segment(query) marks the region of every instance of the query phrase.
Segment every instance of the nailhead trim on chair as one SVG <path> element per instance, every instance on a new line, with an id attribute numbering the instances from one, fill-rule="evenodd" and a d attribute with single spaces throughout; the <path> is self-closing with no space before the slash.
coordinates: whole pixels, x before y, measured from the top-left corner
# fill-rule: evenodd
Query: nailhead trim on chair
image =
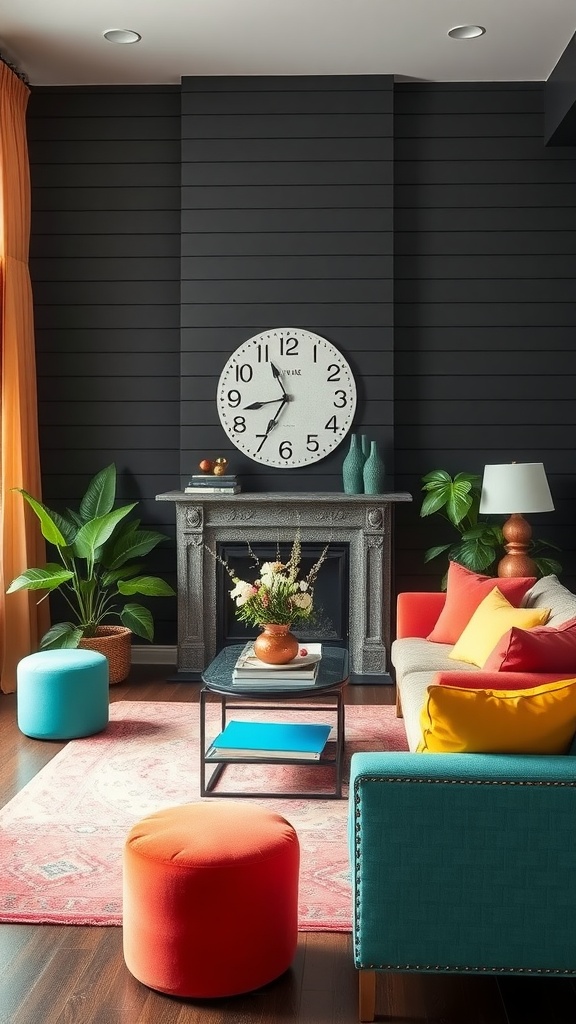
<path id="1" fill-rule="evenodd" d="M 505 786 L 565 787 L 571 788 L 576 787 L 576 781 L 565 781 L 561 780 L 553 781 L 539 780 L 541 781 L 517 780 L 475 779 L 469 779 L 414 777 L 389 776 L 380 775 L 376 776 L 363 776 L 357 779 L 355 785 L 355 804 L 359 801 L 358 788 L 360 782 L 381 782 L 427 784 L 443 784 Z"/>
<path id="2" fill-rule="evenodd" d="M 360 784 L 366 782 L 433 784 L 437 783 L 467 785 L 557 787 L 572 788 L 576 787 L 576 781 L 544 781 L 440 778 L 389 776 L 380 775 L 376 776 L 361 776 L 355 780 L 354 797 L 356 828 L 356 836 L 360 836 L 359 820 Z M 576 976 L 576 969 L 549 969 L 505 967 L 488 967 L 464 965 L 450 965 L 390 964 L 360 963 L 356 969 L 407 972 L 459 973 L 508 974 Z M 361 858 L 356 857 L 355 903 L 357 911 L 361 903 L 356 889 L 360 875 Z M 359 916 L 357 912 L 354 933 L 354 946 L 358 948 L 359 936 Z"/>
<path id="3" fill-rule="evenodd" d="M 576 969 L 541 969 L 498 967 L 439 965 L 397 964 L 384 964 L 362 963 L 356 969 L 410 972 L 429 972 L 463 973 L 470 972 L 475 973 L 508 974 L 553 975 L 564 976 L 576 976 Z"/>

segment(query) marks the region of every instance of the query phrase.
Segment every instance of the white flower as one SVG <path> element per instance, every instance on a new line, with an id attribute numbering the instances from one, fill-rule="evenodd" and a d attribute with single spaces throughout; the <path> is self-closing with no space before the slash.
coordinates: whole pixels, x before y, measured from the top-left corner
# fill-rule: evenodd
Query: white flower
<path id="1" fill-rule="evenodd" d="M 231 598 L 236 600 L 237 607 L 240 607 L 246 603 L 252 597 L 256 595 L 257 591 L 253 585 L 242 580 L 236 579 L 235 582 L 235 586 L 230 592 Z"/>
<path id="2" fill-rule="evenodd" d="M 312 605 L 312 599 L 309 593 L 297 593 L 292 599 L 292 603 L 297 607 L 304 610 L 309 609 Z"/>
<path id="3" fill-rule="evenodd" d="M 299 584 L 300 590 L 303 591 L 307 591 L 308 589 L 308 584 L 305 580 L 301 580 Z"/>
<path id="4" fill-rule="evenodd" d="M 261 582 L 268 588 L 273 589 L 275 577 L 279 575 L 281 571 L 284 567 L 283 563 L 275 561 L 277 562 L 267 562 L 262 564 L 260 575 Z"/>

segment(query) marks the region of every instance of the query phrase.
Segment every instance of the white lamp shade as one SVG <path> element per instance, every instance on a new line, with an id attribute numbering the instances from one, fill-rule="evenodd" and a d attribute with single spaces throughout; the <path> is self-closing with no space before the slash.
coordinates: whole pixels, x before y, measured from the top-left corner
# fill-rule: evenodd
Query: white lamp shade
<path id="1" fill-rule="evenodd" d="M 512 462 L 511 464 L 485 466 L 479 511 L 486 514 L 503 514 L 545 512 L 555 510 L 544 468 L 542 463 L 521 464 Z"/>

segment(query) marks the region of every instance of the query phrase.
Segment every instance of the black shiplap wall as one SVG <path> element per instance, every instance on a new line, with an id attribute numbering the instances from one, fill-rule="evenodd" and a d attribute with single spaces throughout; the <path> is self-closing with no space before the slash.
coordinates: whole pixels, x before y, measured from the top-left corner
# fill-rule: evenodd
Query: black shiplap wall
<path id="1" fill-rule="evenodd" d="M 266 329 L 282 326 L 307 328 L 329 339 L 345 354 L 357 378 L 359 397 L 356 420 L 381 446 L 392 472 L 393 438 L 393 191 L 393 84 L 390 76 L 263 78 L 187 78 L 182 83 L 182 410 L 181 473 L 184 482 L 204 455 L 228 455 L 231 470 L 240 473 L 245 490 L 341 490 L 341 469 L 346 441 L 328 458 L 311 467 L 278 473 L 248 460 L 232 446 L 219 424 L 215 401 L 218 376 L 227 358 L 241 342 Z"/>
<path id="2" fill-rule="evenodd" d="M 41 446 L 44 500 L 55 507 L 76 506 L 92 474 L 114 461 L 118 470 L 118 496 L 124 501 L 138 500 L 142 524 L 170 534 L 172 538 L 149 556 L 148 567 L 175 583 L 174 508 L 154 502 L 155 493 L 173 488 L 178 481 L 179 405 L 180 94 L 177 87 L 34 88 L 27 109 L 33 204 L 31 267 L 35 305 Z M 155 613 L 157 643 L 175 642 L 176 599 L 157 600 L 148 604 Z"/>
<path id="3" fill-rule="evenodd" d="M 556 512 L 530 518 L 534 532 L 561 545 L 565 583 L 574 587 L 576 572 L 576 401 L 576 148 L 544 148 L 544 86 L 538 84 L 396 85 L 395 93 L 395 432 L 397 489 L 412 491 L 416 499 L 397 529 L 397 589 L 435 589 L 441 570 L 441 559 L 423 566 L 422 549 L 452 539 L 452 531 L 440 536 L 437 518 L 419 520 L 421 475 L 434 468 L 481 473 L 485 464 L 513 461 L 543 461 L 556 505 Z"/>
<path id="4" fill-rule="evenodd" d="M 575 587 L 576 464 L 575 391 L 576 149 L 543 146 L 543 85 L 400 85 L 383 78 L 191 79 L 180 88 L 33 88 L 28 110 L 33 189 L 32 271 L 35 300 L 44 496 L 47 503 L 75 504 L 90 476 L 109 461 L 118 463 L 122 500 L 141 499 L 142 519 L 174 535 L 174 509 L 152 498 L 176 486 L 203 454 L 229 450 L 213 403 L 218 375 L 227 355 L 247 337 L 274 324 L 302 326 L 326 335 L 345 352 L 358 376 L 358 425 L 389 447 L 394 430 L 395 476 L 389 485 L 415 494 L 414 506 L 402 505 L 396 517 L 396 588 L 436 589 L 441 564 L 423 565 L 422 551 L 440 540 L 438 523 L 419 519 L 420 475 L 433 468 L 481 470 L 487 461 L 542 460 L 548 470 L 557 512 L 532 518 L 533 527 L 562 546 L 566 583 Z M 251 489 L 340 489 L 342 449 L 323 464 L 278 476 L 255 464 L 235 465 Z M 175 605 L 157 601 L 158 643 L 176 642 Z M 157 549 L 151 567 L 174 580 L 175 546 Z M 180 272 L 183 277 L 182 334 L 180 339 Z"/>

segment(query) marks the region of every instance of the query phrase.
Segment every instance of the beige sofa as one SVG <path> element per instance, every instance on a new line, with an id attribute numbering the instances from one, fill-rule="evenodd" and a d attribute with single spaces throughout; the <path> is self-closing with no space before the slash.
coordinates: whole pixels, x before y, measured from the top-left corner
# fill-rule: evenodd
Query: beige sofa
<path id="1" fill-rule="evenodd" d="M 479 685 L 486 686 L 486 672 L 472 665 L 448 658 L 453 646 L 428 641 L 425 637 L 430 633 L 443 607 L 445 595 L 441 593 L 403 593 L 398 596 L 397 637 L 392 646 L 391 657 L 396 679 L 398 712 L 403 716 L 410 751 L 415 751 L 421 737 L 420 714 L 430 682 L 442 683 L 442 673 L 457 672 L 476 673 L 479 677 Z M 523 598 L 522 606 L 529 608 L 551 608 L 551 613 L 547 625 L 555 627 L 576 616 L 576 595 L 570 592 L 553 574 L 539 579 Z M 522 673 L 526 686 L 538 685 L 544 679 L 539 673 Z M 505 673 L 509 683 L 518 673 Z"/>

